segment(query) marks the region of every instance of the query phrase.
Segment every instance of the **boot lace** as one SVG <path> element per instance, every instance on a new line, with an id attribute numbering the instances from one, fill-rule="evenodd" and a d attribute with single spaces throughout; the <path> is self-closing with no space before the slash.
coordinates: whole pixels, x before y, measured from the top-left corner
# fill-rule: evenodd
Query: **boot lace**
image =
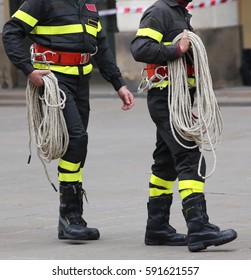
<path id="1" fill-rule="evenodd" d="M 167 228 L 168 233 L 176 233 L 176 229 L 172 227 L 169 223 L 169 219 L 170 215 L 166 205 L 162 205 L 163 213 L 163 220 Z"/>

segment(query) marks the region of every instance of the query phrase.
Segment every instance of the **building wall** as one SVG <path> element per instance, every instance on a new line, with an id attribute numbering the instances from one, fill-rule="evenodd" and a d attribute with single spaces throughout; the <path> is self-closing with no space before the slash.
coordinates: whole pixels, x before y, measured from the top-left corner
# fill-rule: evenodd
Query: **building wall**
<path id="1" fill-rule="evenodd" d="M 118 23 L 118 27 L 120 32 L 131 32 L 137 30 L 138 25 L 141 17 L 143 15 L 140 13 L 130 13 L 126 14 L 119 14 L 117 15 Z M 117 0 L 117 7 L 132 7 L 130 8 L 139 7 L 143 7 L 145 8 L 149 6 L 156 1 L 150 0 Z"/>
<path id="2" fill-rule="evenodd" d="M 217 88 L 240 85 L 241 83 L 240 71 L 242 42 L 241 37 L 242 29 L 238 24 L 238 6 L 236 2 L 231 2 L 210 7 L 198 8 L 190 10 L 192 16 L 192 24 L 196 33 L 200 36 L 207 50 L 209 65 L 213 81 L 214 87 Z M 129 52 L 130 43 L 135 35 L 142 14 L 131 13 L 133 14 L 118 14 L 118 21 L 120 33 L 116 34 L 117 54 L 117 60 L 125 78 L 134 91 L 137 87 L 141 80 L 141 71 L 145 64 L 138 63 L 134 61 Z M 116 2 L 118 7 L 145 7 L 156 1 L 134 1 L 130 0 L 124 1 L 121 0 Z M 194 0 L 193 5 L 203 1 Z"/>
<path id="3" fill-rule="evenodd" d="M 4 7 L 3 0 L 0 0 L 0 25 L 1 31 L 4 23 L 5 18 L 4 15 Z"/>
<path id="4" fill-rule="evenodd" d="M 11 87 L 17 86 L 17 69 L 13 67 L 13 66 L 9 61 L 8 57 L 6 55 L 3 47 L 2 40 L 0 40 L 0 62 L 1 60 L 0 67 L 0 87 L 4 88 L 7 87 L 13 88 Z M 0 34 L 1 36 L 3 26 L 5 21 L 9 18 L 9 0 L 0 0 Z"/>
<path id="5" fill-rule="evenodd" d="M 240 23 L 243 27 L 243 48 L 246 49 L 251 49 L 251 34 L 250 30 L 251 26 L 251 18 L 250 14 L 251 8 L 251 1 L 249 0 L 239 0 L 239 15 Z"/>
<path id="6" fill-rule="evenodd" d="M 195 29 L 210 28 L 215 28 L 238 25 L 238 7 L 237 2 L 229 0 L 229 2 L 222 4 L 216 5 L 211 7 L 197 8 L 190 10 L 190 12 L 193 16 L 192 20 L 192 24 Z M 131 13 L 127 14 L 126 13 L 122 14 L 118 14 L 118 25 L 120 32 L 136 31 L 142 14 L 138 13 Z M 146 8 L 155 2 L 155 0 L 117 0 L 117 8 L 125 7 L 129 7 L 133 8 L 140 7 Z M 191 2 L 195 5 L 202 2 L 210 2 L 207 0 L 194 0 Z"/>
<path id="7" fill-rule="evenodd" d="M 237 2 L 229 0 L 229 2 L 209 7 L 199 8 L 195 8 L 189 11 L 193 15 L 192 20 L 192 24 L 195 29 L 214 28 L 222 28 L 231 26 L 235 26 L 239 24 L 238 15 L 238 7 Z M 195 0 L 191 3 L 196 4 L 203 2 L 209 2 L 207 1 L 199 0 Z"/>

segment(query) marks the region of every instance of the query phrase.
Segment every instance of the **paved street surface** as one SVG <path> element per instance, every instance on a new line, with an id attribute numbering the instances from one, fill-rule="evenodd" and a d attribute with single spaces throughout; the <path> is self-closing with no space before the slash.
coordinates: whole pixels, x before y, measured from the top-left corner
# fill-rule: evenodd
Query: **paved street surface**
<path id="1" fill-rule="evenodd" d="M 57 239 L 58 208 L 59 204 L 58 194 L 51 187 L 46 178 L 43 167 L 36 154 L 33 141 L 33 153 L 31 163 L 27 165 L 28 153 L 28 133 L 23 89 L 16 89 L 14 95 L 11 90 L 0 90 L 0 149 L 0 259 L 4 260 L 75 260 L 197 260 L 251 260 L 251 144 L 251 125 L 250 88 L 237 89 L 241 92 L 232 98 L 223 90 L 219 93 L 219 99 L 222 104 L 221 108 L 224 120 L 224 132 L 221 145 L 217 151 L 217 164 L 216 171 L 207 181 L 205 190 L 210 221 L 218 225 L 223 229 L 234 228 L 238 233 L 238 238 L 231 243 L 218 247 L 211 247 L 200 253 L 191 253 L 185 247 L 145 246 L 143 242 L 146 222 L 146 202 L 148 198 L 148 184 L 154 146 L 155 128 L 148 114 L 145 98 L 136 98 L 134 108 L 127 112 L 121 111 L 121 101 L 107 88 L 95 88 L 91 100 L 91 113 L 89 129 L 89 150 L 84 175 L 85 188 L 88 194 L 89 204 L 85 204 L 84 217 L 88 222 L 88 226 L 100 228 L 101 240 L 80 242 L 61 241 Z M 181 202 L 176 186 L 171 214 L 171 224 L 180 232 L 186 232 L 186 227 L 181 210 Z M 57 160 L 47 166 L 52 179 L 57 186 Z M 208 172 L 212 167 L 212 157 L 210 153 L 206 155 L 208 160 Z"/>

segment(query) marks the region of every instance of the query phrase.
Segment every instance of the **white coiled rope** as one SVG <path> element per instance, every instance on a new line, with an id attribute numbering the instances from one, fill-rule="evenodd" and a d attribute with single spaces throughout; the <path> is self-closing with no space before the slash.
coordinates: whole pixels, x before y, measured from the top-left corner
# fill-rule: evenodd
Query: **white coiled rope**
<path id="1" fill-rule="evenodd" d="M 223 128 L 223 122 L 222 117 L 213 89 L 211 76 L 208 64 L 208 57 L 204 46 L 200 38 L 192 32 L 188 31 L 188 37 L 191 43 L 191 47 L 193 54 L 194 65 L 196 85 L 196 104 L 193 106 L 189 92 L 189 86 L 187 80 L 188 79 L 187 74 L 185 56 L 172 62 L 168 62 L 168 78 L 169 82 L 168 86 L 169 92 L 168 99 L 170 114 L 170 121 L 172 132 L 177 142 L 182 146 L 188 149 L 199 148 L 201 152 L 201 156 L 199 162 L 198 175 L 205 179 L 210 176 L 215 171 L 216 163 L 216 156 L 215 151 L 221 140 L 221 136 Z M 201 175 L 201 166 L 203 157 L 205 151 L 212 151 L 214 159 L 214 162 L 212 170 L 208 175 L 204 176 Z M 178 133 L 184 140 L 196 142 L 193 146 L 186 145 L 179 140 L 176 133 Z M 182 32 L 174 39 L 173 44 L 178 43 L 182 36 Z M 197 107 L 195 116 L 195 105 Z"/>
<path id="2" fill-rule="evenodd" d="M 26 98 L 27 116 L 29 131 L 29 143 L 30 155 L 28 163 L 30 162 L 31 154 L 31 142 L 32 134 L 34 135 L 38 156 L 42 162 L 48 179 L 55 190 L 56 189 L 49 177 L 45 164 L 55 159 L 61 158 L 66 152 L 69 142 L 69 136 L 62 110 L 65 106 L 66 96 L 64 92 L 59 88 L 57 79 L 53 73 L 48 74 L 43 76 L 44 83 L 44 87 L 38 87 L 28 80 L 26 90 Z"/>

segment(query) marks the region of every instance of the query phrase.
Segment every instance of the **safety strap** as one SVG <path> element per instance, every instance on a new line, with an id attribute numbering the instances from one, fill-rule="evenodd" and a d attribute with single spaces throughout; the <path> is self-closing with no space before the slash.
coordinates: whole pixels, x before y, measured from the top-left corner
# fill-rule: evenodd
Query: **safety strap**
<path id="1" fill-rule="evenodd" d="M 66 65 L 68 66 L 73 65 L 80 65 L 88 63 L 90 59 L 91 54 L 89 53 L 64 52 L 60 51 L 53 50 L 35 43 L 30 47 L 31 57 L 32 63 L 37 63 L 35 62 L 47 64 Z"/>
<path id="2" fill-rule="evenodd" d="M 142 69 L 141 73 L 142 79 L 140 84 L 139 84 L 137 92 L 140 93 L 144 93 L 142 92 L 147 91 L 153 88 L 160 88 L 161 90 L 166 87 L 167 87 L 169 83 L 168 78 L 168 67 L 164 65 L 156 64 L 146 64 L 146 67 Z M 187 65 L 187 71 L 188 79 L 187 79 L 189 87 L 193 87 L 195 85 L 194 72 L 194 67 L 191 65 Z"/>

